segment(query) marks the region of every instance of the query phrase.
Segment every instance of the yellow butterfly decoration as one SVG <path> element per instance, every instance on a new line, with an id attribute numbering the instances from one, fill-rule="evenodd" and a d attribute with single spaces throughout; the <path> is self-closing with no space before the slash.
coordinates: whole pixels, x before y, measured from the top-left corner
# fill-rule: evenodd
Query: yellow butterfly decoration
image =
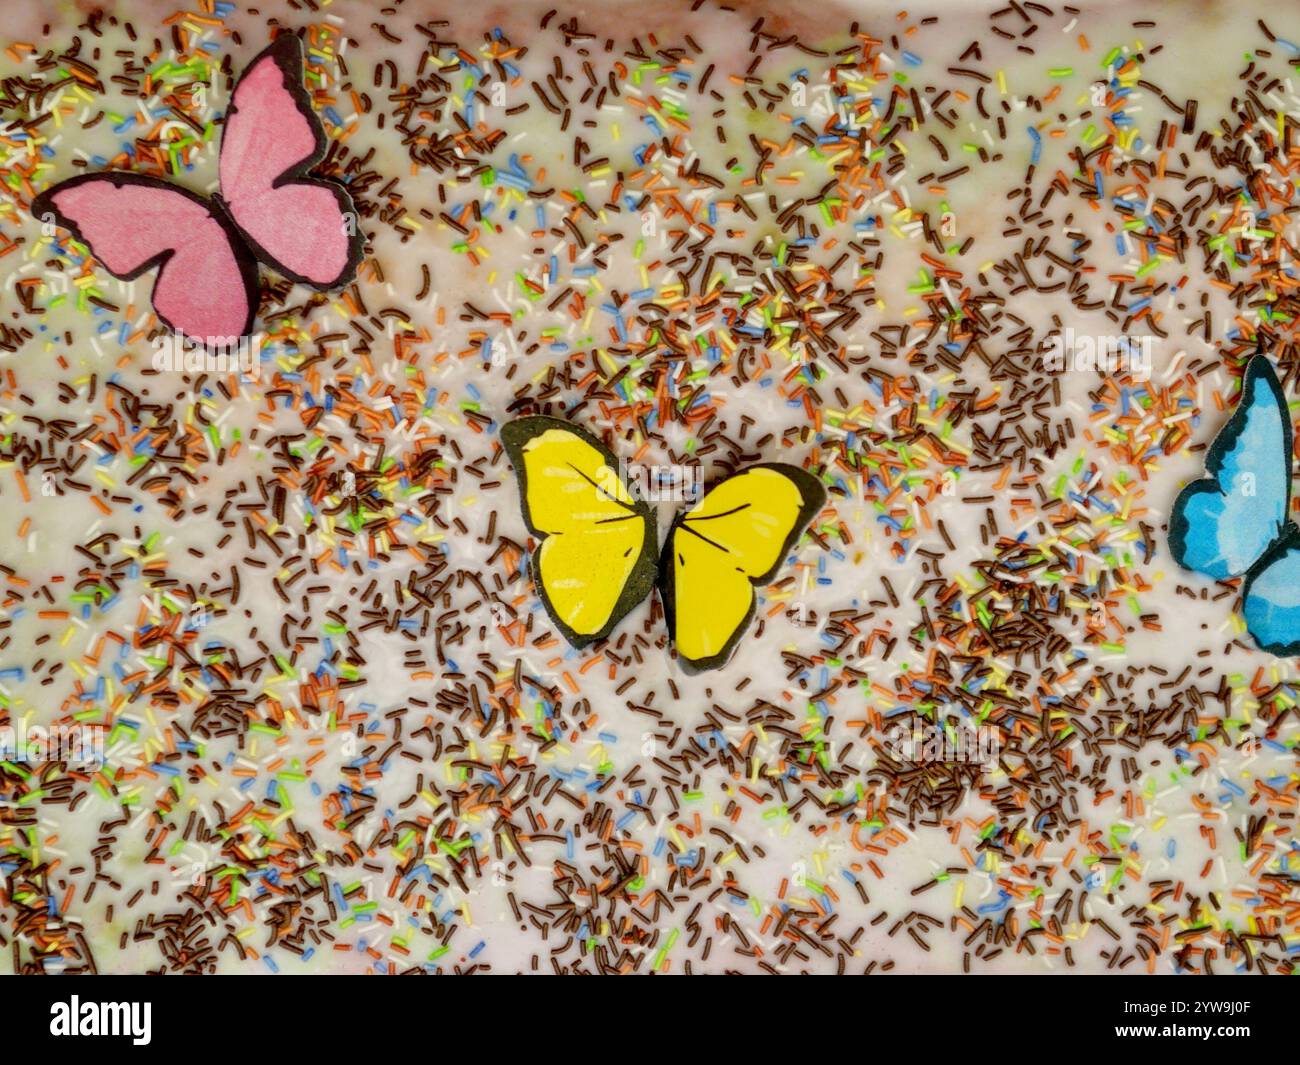
<path id="1" fill-rule="evenodd" d="M 766 463 L 750 466 L 712 486 L 689 508 L 676 516 L 659 553 L 655 511 L 634 495 L 619 472 L 617 459 L 595 436 L 575 425 L 553 417 L 531 416 L 504 424 L 501 439 L 519 480 L 524 522 L 541 544 L 532 555 L 532 579 L 546 611 L 568 642 L 578 649 L 606 637 L 657 583 L 664 606 L 669 636 L 687 673 L 723 666 L 753 619 L 757 586 L 769 583 L 796 540 L 825 503 L 826 490 L 810 473 L 788 464 Z"/>

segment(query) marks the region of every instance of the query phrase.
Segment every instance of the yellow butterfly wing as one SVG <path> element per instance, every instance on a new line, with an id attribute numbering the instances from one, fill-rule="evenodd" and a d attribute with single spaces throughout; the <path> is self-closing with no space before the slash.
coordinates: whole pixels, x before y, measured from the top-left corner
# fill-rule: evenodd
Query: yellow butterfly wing
<path id="1" fill-rule="evenodd" d="M 825 488 L 806 471 L 786 464 L 763 464 L 750 467 L 712 487 L 693 508 L 678 516 L 670 530 L 660 562 L 660 587 L 670 634 L 684 668 L 691 673 L 724 665 L 751 621 L 756 605 L 755 586 L 769 582 L 798 538 L 825 503 Z"/>
<path id="2" fill-rule="evenodd" d="M 528 529 L 542 541 L 532 557 L 532 578 L 549 616 L 571 644 L 579 648 L 605 637 L 653 588 L 657 566 L 657 530 L 651 508 L 633 497 L 619 474 L 615 457 L 590 433 L 559 419 L 535 415 L 509 422 L 501 430 L 502 442 L 519 479 L 523 516 Z"/>

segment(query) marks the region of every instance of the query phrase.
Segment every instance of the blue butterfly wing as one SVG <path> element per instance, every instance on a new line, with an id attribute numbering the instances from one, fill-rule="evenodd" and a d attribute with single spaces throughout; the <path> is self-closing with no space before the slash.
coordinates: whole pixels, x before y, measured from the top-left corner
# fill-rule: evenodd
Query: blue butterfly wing
<path id="1" fill-rule="evenodd" d="M 1292 529 L 1285 538 L 1272 547 L 1249 572 L 1243 584 L 1243 612 L 1248 630 L 1262 650 L 1284 656 L 1300 654 L 1300 530 Z"/>
<path id="2" fill-rule="evenodd" d="M 1269 360 L 1261 354 L 1248 363 L 1238 407 L 1209 450 L 1205 467 L 1209 476 L 1185 486 L 1175 502 L 1170 522 L 1169 543 L 1174 558 L 1182 566 L 1219 580 L 1246 573 L 1285 531 L 1289 506 L 1292 427 L 1285 397 Z"/>

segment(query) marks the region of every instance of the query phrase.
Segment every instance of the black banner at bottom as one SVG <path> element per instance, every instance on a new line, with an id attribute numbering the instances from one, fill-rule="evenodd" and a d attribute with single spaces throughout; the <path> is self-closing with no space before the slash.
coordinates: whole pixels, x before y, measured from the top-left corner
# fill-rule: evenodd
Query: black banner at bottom
<path id="1" fill-rule="evenodd" d="M 763 990 L 765 1005 L 759 1012 L 744 1003 L 745 988 L 712 986 L 709 1010 L 700 1012 L 701 994 L 658 981 L 630 995 L 627 988 L 610 986 L 610 1020 L 629 1030 L 690 1030 L 695 1017 L 710 1030 L 721 1024 L 728 1040 L 752 1030 L 766 1056 L 788 1039 L 793 1052 L 806 1053 L 810 1031 L 835 1022 L 834 1008 L 852 1005 L 850 1038 L 906 1038 L 920 1050 L 999 1045 L 1004 1034 L 1022 1046 L 1041 1035 L 1041 1047 L 1069 1047 L 1071 1054 L 1096 1048 L 1189 1051 L 1194 1043 L 1216 1054 L 1295 1048 L 1298 981 L 1264 977 L 1208 979 L 1062 975 L 1058 977 L 900 976 L 808 986 L 791 982 Z M 87 1050 L 93 1042 L 126 1055 L 203 1049 L 206 1054 L 322 1051 L 335 1057 L 353 1049 L 372 1055 L 403 1043 L 403 1033 L 441 1040 L 491 1032 L 495 1045 L 503 1034 L 528 1049 L 542 1032 L 535 1023 L 545 1016 L 550 1041 L 556 1025 L 573 1025 L 575 1038 L 602 1018 L 602 991 L 587 982 L 577 1010 L 564 1006 L 565 992 L 515 991 L 523 1015 L 503 1025 L 503 998 L 468 981 L 383 979 L 371 977 L 230 977 L 176 978 L 100 976 L 85 979 L 9 977 L 0 982 L 8 1028 L 7 1046 L 14 1049 Z"/>
<path id="2" fill-rule="evenodd" d="M 681 987 L 606 988 L 611 998 L 608 1018 L 633 1031 L 649 1025 L 674 1031 L 696 1019 L 711 1028 L 721 1022 L 729 1040 L 752 1029 L 766 1056 L 788 1038 L 793 1049 L 806 1053 L 807 1027 L 833 1024 L 835 1006 L 851 1005 L 857 1037 L 910 1030 L 918 1048 L 943 1050 L 1013 1035 L 1018 1045 L 1043 1035 L 1042 1047 L 1070 1047 L 1071 1054 L 1095 1048 L 1188 1051 L 1195 1043 L 1216 1054 L 1296 1047 L 1295 997 L 1300 985 L 1282 978 L 1231 978 L 1071 977 L 897 977 L 808 987 L 791 983 L 762 991 L 767 1004 L 755 1013 L 741 987 L 710 987 L 711 1007 L 701 1013 L 701 989 L 683 1000 Z M 65 1043 L 99 1043 L 127 1056 L 202 1047 L 215 1054 L 271 1051 L 377 1052 L 402 1031 L 423 1032 L 439 1039 L 488 1031 L 517 1038 L 524 1049 L 538 1036 L 536 1021 L 547 1016 L 547 1026 L 572 1024 L 575 1035 L 603 1017 L 601 990 L 585 983 L 580 1008 L 564 1007 L 565 991 L 506 992 L 521 997 L 521 1016 L 503 1026 L 503 998 L 465 980 L 432 984 L 423 979 L 240 977 L 172 978 L 141 977 L 13 978 L 2 981 L 10 1047 L 69 1051 Z"/>

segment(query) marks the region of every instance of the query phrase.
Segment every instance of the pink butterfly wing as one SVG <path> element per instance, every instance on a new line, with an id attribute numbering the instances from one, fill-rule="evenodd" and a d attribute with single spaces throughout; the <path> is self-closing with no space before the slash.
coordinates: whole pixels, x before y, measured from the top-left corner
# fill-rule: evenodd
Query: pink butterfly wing
<path id="1" fill-rule="evenodd" d="M 114 276 L 129 281 L 152 269 L 159 268 L 151 298 L 157 316 L 169 327 L 210 344 L 222 344 L 250 333 L 258 292 L 256 264 L 227 223 L 202 197 L 157 179 L 129 173 L 111 172 L 77 176 L 47 189 L 32 202 L 32 214 L 39 220 L 52 216 L 59 226 L 71 231 Z"/>
<path id="2" fill-rule="evenodd" d="M 255 58 L 236 84 L 223 130 L 219 169 L 222 204 L 257 256 L 291 279 L 324 290 L 350 281 L 360 260 L 364 238 L 357 227 L 351 196 L 337 183 L 304 177 L 324 156 L 327 142 L 302 83 L 302 51 L 298 37 L 285 33 Z"/>

